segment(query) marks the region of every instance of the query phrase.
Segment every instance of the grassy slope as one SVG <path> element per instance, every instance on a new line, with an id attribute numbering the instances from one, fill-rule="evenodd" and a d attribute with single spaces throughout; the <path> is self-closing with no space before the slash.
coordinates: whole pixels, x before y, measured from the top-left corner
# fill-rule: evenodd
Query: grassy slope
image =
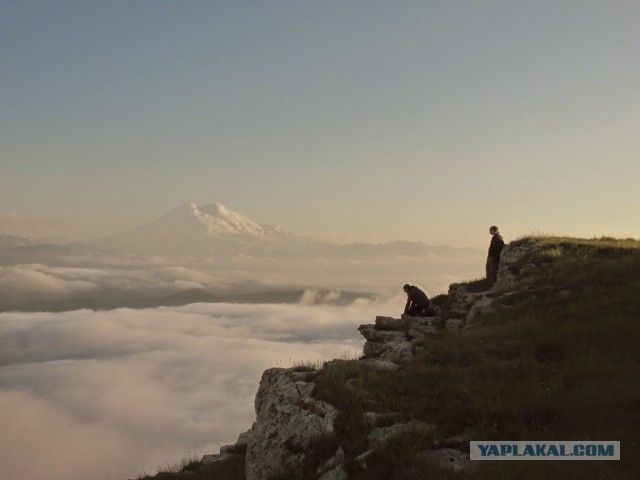
<path id="1" fill-rule="evenodd" d="M 203 465 L 197 461 L 192 461 L 186 460 L 167 471 L 163 471 L 154 475 L 150 475 L 138 477 L 137 480 L 183 480 L 187 479 L 192 480 L 245 480 L 244 467 L 244 460 L 242 456 L 225 462 L 216 464 Z"/>
<path id="2" fill-rule="evenodd" d="M 401 411 L 437 426 L 436 433 L 399 440 L 377 455 L 370 471 L 362 472 L 352 462 L 349 478 L 417 478 L 459 478 L 420 462 L 419 450 L 436 447 L 443 439 L 467 431 L 475 440 L 620 440 L 622 461 L 556 462 L 482 462 L 482 468 L 472 473 L 471 478 L 514 478 L 529 479 L 570 478 L 635 479 L 640 477 L 640 242 L 608 239 L 588 240 L 546 237 L 521 239 L 518 243 L 536 245 L 535 253 L 527 260 L 540 266 L 534 273 L 533 284 L 552 288 L 541 288 L 535 298 L 525 295 L 478 327 L 454 336 L 444 334 L 434 339 L 422 357 L 396 374 L 373 372 L 359 368 L 356 362 L 338 362 L 327 365 L 322 374 L 319 395 L 346 413 L 340 426 L 340 436 L 348 451 L 348 457 L 353 458 L 364 450 L 362 412 L 368 410 L 383 412 Z M 348 378 L 358 378 L 364 393 L 355 394 L 343 386 Z"/>
<path id="3" fill-rule="evenodd" d="M 398 372 L 382 372 L 363 369 L 357 361 L 336 361 L 326 364 L 319 378 L 317 396 L 337 406 L 342 414 L 337 426 L 337 437 L 316 442 L 303 478 L 312 478 L 319 461 L 342 444 L 346 454 L 350 479 L 416 479 L 461 478 L 421 460 L 420 451 L 441 446 L 444 439 L 465 432 L 475 440 L 620 440 L 622 461 L 565 461 L 473 462 L 479 467 L 467 477 L 481 479 L 640 479 L 640 241 L 612 239 L 586 240 L 550 237 L 519 239 L 516 243 L 535 245 L 534 254 L 527 261 L 540 266 L 534 271 L 533 283 L 539 287 L 535 298 L 526 295 L 517 297 L 478 327 L 454 335 L 444 334 L 434 337 L 421 357 Z M 368 471 L 361 470 L 353 459 L 368 448 L 362 414 L 367 411 L 402 412 L 409 418 L 423 420 L 438 427 L 431 433 L 409 434 L 397 439 L 370 458 Z M 241 474 L 231 476 L 213 474 L 197 478 L 241 478 Z M 345 386 L 350 379 L 360 387 L 359 392 Z M 468 438 L 457 447 L 468 448 Z"/>

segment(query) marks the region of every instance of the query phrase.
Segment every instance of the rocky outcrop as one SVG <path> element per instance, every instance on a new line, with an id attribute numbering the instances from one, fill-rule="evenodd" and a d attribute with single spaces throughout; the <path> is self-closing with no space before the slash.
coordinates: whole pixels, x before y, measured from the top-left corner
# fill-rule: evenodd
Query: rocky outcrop
<path id="1" fill-rule="evenodd" d="M 316 385 L 311 381 L 318 371 L 297 372 L 293 369 L 272 368 L 264 372 L 255 400 L 256 420 L 251 430 L 247 433 L 246 466 L 246 480 L 263 480 L 281 471 L 297 471 L 305 460 L 305 452 L 312 440 L 325 435 L 332 434 L 334 430 L 334 422 L 338 414 L 337 410 L 330 404 L 315 399 L 311 396 Z"/>
<path id="2" fill-rule="evenodd" d="M 272 368 L 264 372 L 255 400 L 256 420 L 251 429 L 240 436 L 236 444 L 222 447 L 219 455 L 205 455 L 203 462 L 219 462 L 244 454 L 247 480 L 265 480 L 282 471 L 295 474 L 303 467 L 306 453 L 313 440 L 334 434 L 334 425 L 339 413 L 333 405 L 314 399 L 316 370 L 297 371 L 293 369 Z M 540 288 L 529 283 L 528 274 L 537 267 L 528 261 L 529 248 L 522 245 L 509 245 L 503 251 L 496 284 L 482 291 L 476 291 L 483 282 L 475 282 L 474 290 L 467 284 L 452 284 L 444 302 L 435 310 L 437 317 L 376 317 L 374 324 L 360 325 L 359 330 L 366 340 L 363 349 L 363 358 L 359 360 L 361 366 L 392 372 L 409 362 L 425 348 L 431 336 L 438 334 L 455 333 L 482 323 L 485 318 L 509 307 L 509 302 L 524 292 L 528 295 Z M 370 449 L 353 459 L 355 465 L 366 471 L 368 460 L 376 449 L 382 448 L 392 437 L 410 432 L 431 432 L 435 426 L 411 419 L 401 412 L 382 413 L 366 412 L 362 418 L 368 430 L 367 441 Z M 469 436 L 464 435 L 446 440 L 435 449 L 418 453 L 422 461 L 434 463 L 458 472 L 470 469 L 469 456 L 463 449 L 468 448 Z M 340 447 L 322 461 L 314 473 L 317 480 L 347 480 L 345 451 Z M 345 386 L 367 396 L 355 379 L 350 379 Z"/>
<path id="3" fill-rule="evenodd" d="M 378 316 L 375 320 L 375 324 L 367 324 L 359 326 L 359 331 L 365 337 L 366 342 L 363 348 L 364 359 L 376 358 L 397 363 L 404 363 L 410 361 L 416 352 L 416 348 L 424 345 L 426 338 L 436 332 L 435 323 L 442 320 L 438 317 L 411 317 L 405 316 L 397 318 Z"/>
<path id="4" fill-rule="evenodd" d="M 494 289 L 500 291 L 507 291 L 516 289 L 525 281 L 528 273 L 537 268 L 535 264 L 528 261 L 531 255 L 531 247 L 521 244 L 513 243 L 506 246 L 503 250 L 501 255 L 497 279 Z"/>

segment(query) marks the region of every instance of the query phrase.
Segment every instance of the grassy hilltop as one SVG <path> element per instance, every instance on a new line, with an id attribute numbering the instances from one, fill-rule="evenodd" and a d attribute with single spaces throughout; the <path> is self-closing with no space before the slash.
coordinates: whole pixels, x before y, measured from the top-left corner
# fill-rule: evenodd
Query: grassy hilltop
<path id="1" fill-rule="evenodd" d="M 354 360 L 328 362 L 319 374 L 315 396 L 336 406 L 340 412 L 335 436 L 316 441 L 307 456 L 308 462 L 303 478 L 314 479 L 318 463 L 339 446 L 344 448 L 349 479 L 566 479 L 640 479 L 640 241 L 605 238 L 591 240 L 551 237 L 527 237 L 511 243 L 532 247 L 525 262 L 538 266 L 529 273 L 529 283 L 536 286 L 534 295 L 530 290 L 511 296 L 497 307 L 497 312 L 483 319 L 482 324 L 453 335 L 443 331 L 430 339 L 424 351 L 414 361 L 394 372 L 373 370 Z M 444 445 L 466 450 L 470 440 L 620 440 L 622 461 L 513 461 L 473 462 L 475 469 L 465 474 L 457 474 L 426 462 L 424 452 Z M 367 429 L 363 415 L 366 411 L 402 413 L 407 419 L 421 420 L 435 426 L 430 432 L 406 432 L 370 456 L 366 471 L 354 459 L 368 449 L 366 439 Z M 162 473 L 156 479 L 244 479 L 242 464 L 238 462 L 202 467 L 198 464 L 186 466 L 184 473 Z M 465 285 L 468 290 L 483 290 L 486 286 L 482 280 Z M 277 480 L 293 479 L 284 472 Z M 446 304 L 446 295 L 433 300 Z"/>

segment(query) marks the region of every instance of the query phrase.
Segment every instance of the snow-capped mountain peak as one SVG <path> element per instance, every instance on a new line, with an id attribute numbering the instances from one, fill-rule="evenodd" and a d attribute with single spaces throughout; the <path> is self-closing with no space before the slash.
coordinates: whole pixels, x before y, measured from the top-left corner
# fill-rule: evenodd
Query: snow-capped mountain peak
<path id="1" fill-rule="evenodd" d="M 201 207 L 191 202 L 190 206 L 192 214 L 206 229 L 207 235 L 212 237 L 234 235 L 246 235 L 256 237 L 262 237 L 266 235 L 265 231 L 259 224 L 240 214 L 229 209 L 223 205 L 216 203 L 211 204 Z"/>
<path id="2" fill-rule="evenodd" d="M 202 207 L 194 203 L 184 203 L 157 219 L 128 231 L 90 242 L 94 245 L 113 250 L 151 255 L 169 256 L 174 255 L 211 255 L 213 251 L 218 256 L 233 255 L 234 250 L 252 248 L 272 248 L 276 245 L 289 244 L 297 238 L 281 227 L 262 225 L 218 203 L 213 203 Z"/>

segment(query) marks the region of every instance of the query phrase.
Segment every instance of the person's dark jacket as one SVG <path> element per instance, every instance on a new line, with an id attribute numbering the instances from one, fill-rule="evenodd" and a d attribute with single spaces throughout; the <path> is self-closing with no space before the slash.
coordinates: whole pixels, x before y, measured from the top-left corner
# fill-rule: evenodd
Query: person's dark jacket
<path id="1" fill-rule="evenodd" d="M 406 292 L 407 294 L 407 301 L 405 307 L 405 313 L 408 313 L 410 308 L 413 306 L 422 306 L 429 307 L 429 300 L 426 294 L 422 290 L 415 286 L 410 286 Z"/>
<path id="2" fill-rule="evenodd" d="M 488 252 L 488 257 L 499 258 L 502 250 L 505 244 L 502 236 L 498 233 L 493 235 Z"/>

